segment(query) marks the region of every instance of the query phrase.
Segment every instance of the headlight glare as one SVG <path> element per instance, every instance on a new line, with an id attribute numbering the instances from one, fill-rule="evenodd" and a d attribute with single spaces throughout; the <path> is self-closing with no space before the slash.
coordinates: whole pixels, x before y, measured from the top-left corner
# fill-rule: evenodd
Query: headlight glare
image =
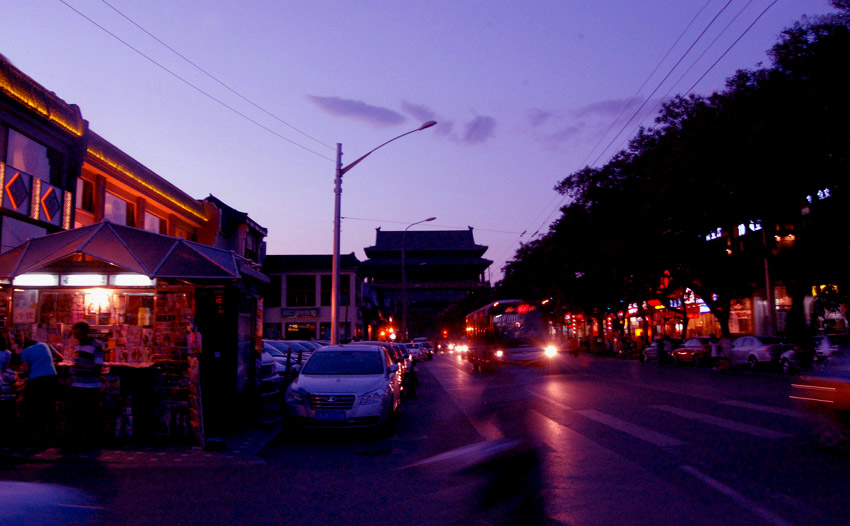
<path id="1" fill-rule="evenodd" d="M 544 349 L 545 356 L 552 358 L 556 356 L 558 351 L 556 347 L 552 345 L 548 346 Z"/>

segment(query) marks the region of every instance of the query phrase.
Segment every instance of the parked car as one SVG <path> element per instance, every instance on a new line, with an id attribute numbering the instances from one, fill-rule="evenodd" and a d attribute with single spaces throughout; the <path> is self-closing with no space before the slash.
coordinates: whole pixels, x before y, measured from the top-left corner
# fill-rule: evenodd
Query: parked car
<path id="1" fill-rule="evenodd" d="M 708 365 L 711 363 L 711 358 L 710 339 L 706 337 L 687 338 L 680 346 L 674 348 L 672 355 L 672 359 L 675 364 L 686 363 L 691 363 L 695 366 Z"/>
<path id="2" fill-rule="evenodd" d="M 275 362 L 272 356 L 267 352 L 261 352 L 259 357 L 256 361 L 256 379 L 258 402 L 258 418 L 261 424 L 266 425 L 271 425 L 280 423 L 281 413 L 281 380 L 276 370 Z"/>
<path id="3" fill-rule="evenodd" d="M 295 421 L 308 426 L 342 426 L 363 427 L 387 425 L 400 409 L 401 399 L 401 381 L 398 364 L 394 363 L 389 353 L 381 346 L 357 343 L 353 344 L 322 347 L 313 354 L 287 389 L 285 397 L 288 416 Z"/>
<path id="4" fill-rule="evenodd" d="M 434 349 L 431 345 L 431 342 L 428 341 L 428 338 L 413 338 L 413 343 L 417 343 L 425 348 L 426 355 L 425 358 L 426 360 L 430 360 L 434 358 Z"/>
<path id="5" fill-rule="evenodd" d="M 425 361 L 427 357 L 427 351 L 421 344 L 417 343 L 406 343 L 403 344 L 408 351 L 413 357 L 416 361 Z"/>
<path id="6" fill-rule="evenodd" d="M 427 353 L 426 360 L 431 360 L 433 357 L 433 353 L 434 353 L 432 345 L 428 339 L 423 337 L 413 338 L 413 343 L 417 343 L 421 345 L 425 348 Z"/>
<path id="7" fill-rule="evenodd" d="M 850 334 L 823 334 L 814 337 L 814 343 L 815 359 L 820 360 L 832 357 L 834 355 L 845 355 L 850 354 Z"/>
<path id="8" fill-rule="evenodd" d="M 815 361 L 814 357 L 815 353 L 812 345 L 794 345 L 791 349 L 784 351 L 780 356 L 779 364 L 782 371 L 786 374 L 799 374 L 810 369 Z"/>
<path id="9" fill-rule="evenodd" d="M 274 363 L 274 369 L 279 378 L 279 383 L 283 386 L 288 382 L 294 363 L 291 358 L 277 348 L 264 341 L 263 344 L 263 353 L 269 355 L 272 359 Z"/>
<path id="10" fill-rule="evenodd" d="M 641 357 L 644 362 L 656 361 L 658 359 L 659 351 L 658 347 L 661 341 L 662 340 L 657 339 L 646 347 L 643 352 Z M 671 343 L 671 347 L 674 349 L 678 348 L 681 344 L 683 340 L 672 338 L 669 340 Z"/>
<path id="11" fill-rule="evenodd" d="M 731 365 L 741 365 L 746 364 L 752 369 L 762 366 L 779 365 L 782 354 L 787 351 L 793 350 L 794 346 L 789 343 L 783 338 L 772 336 L 744 336 L 736 339 L 733 343 L 730 350 L 730 357 Z"/>
<path id="12" fill-rule="evenodd" d="M 383 347 L 390 355 L 394 362 L 398 365 L 402 383 L 401 387 L 403 394 L 413 393 L 416 387 L 410 385 L 410 381 L 414 374 L 414 364 L 412 359 L 404 344 L 398 343 L 378 341 L 361 341 L 354 344 L 357 345 L 377 345 Z"/>

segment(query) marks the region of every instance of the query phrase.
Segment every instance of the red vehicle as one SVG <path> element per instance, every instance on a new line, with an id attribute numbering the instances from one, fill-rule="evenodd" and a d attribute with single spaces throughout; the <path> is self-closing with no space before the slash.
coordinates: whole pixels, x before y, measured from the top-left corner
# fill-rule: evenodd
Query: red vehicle
<path id="1" fill-rule="evenodd" d="M 711 358 L 710 339 L 707 337 L 699 337 L 686 339 L 683 344 L 673 350 L 672 357 L 674 364 L 685 363 L 691 363 L 696 366 L 711 364 Z"/>

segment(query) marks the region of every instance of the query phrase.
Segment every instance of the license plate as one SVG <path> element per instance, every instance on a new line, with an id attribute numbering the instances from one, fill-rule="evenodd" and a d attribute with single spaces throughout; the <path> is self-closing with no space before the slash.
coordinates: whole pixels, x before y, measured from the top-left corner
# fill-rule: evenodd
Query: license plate
<path id="1" fill-rule="evenodd" d="M 315 417 L 315 421 L 332 422 L 341 422 L 345 420 L 345 411 L 341 410 L 326 410 L 324 411 L 317 411 Z"/>

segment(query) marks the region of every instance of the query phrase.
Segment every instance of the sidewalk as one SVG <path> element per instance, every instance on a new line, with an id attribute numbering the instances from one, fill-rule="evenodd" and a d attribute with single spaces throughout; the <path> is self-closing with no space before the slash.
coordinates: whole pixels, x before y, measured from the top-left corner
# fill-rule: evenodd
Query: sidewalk
<path id="1" fill-rule="evenodd" d="M 49 464 L 62 465 L 97 464 L 111 468 L 194 467 L 212 467 L 226 465 L 249 465 L 266 463 L 258 456 L 261 451 L 281 430 L 281 424 L 269 429 L 250 429 L 224 440 L 225 447 L 220 451 L 207 451 L 199 447 L 132 445 L 117 447 L 109 447 L 87 453 L 64 453 L 58 448 L 51 448 L 35 453 L 30 453 L 10 448 L 0 448 L 0 470 L 8 466 L 23 467 Z"/>

